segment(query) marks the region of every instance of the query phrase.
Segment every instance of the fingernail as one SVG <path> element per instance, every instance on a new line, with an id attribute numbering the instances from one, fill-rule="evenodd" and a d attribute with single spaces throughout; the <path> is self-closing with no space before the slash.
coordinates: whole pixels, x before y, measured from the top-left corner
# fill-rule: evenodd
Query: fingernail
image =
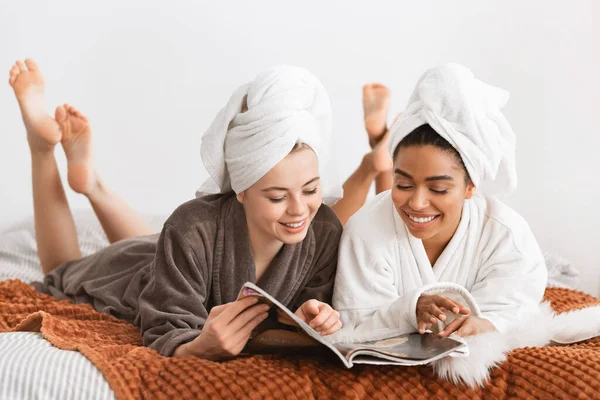
<path id="1" fill-rule="evenodd" d="M 445 321 L 446 319 L 446 318 L 444 314 L 440 314 L 439 317 L 439 318 L 441 321 Z"/>
<path id="2" fill-rule="evenodd" d="M 459 311 L 460 311 L 458 307 L 454 307 L 456 308 L 453 308 L 453 312 L 455 313 L 459 313 Z"/>

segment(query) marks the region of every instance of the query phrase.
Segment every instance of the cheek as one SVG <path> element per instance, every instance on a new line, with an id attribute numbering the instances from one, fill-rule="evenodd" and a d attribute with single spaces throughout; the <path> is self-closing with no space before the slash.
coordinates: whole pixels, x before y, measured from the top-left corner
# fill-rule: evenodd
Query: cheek
<path id="1" fill-rule="evenodd" d="M 405 204 L 407 200 L 407 195 L 403 192 L 397 189 L 398 188 L 393 188 L 391 193 L 393 204 L 397 207 L 401 206 Z"/>
<path id="2" fill-rule="evenodd" d="M 272 203 L 268 200 L 266 200 L 261 202 L 257 202 L 250 207 L 246 208 L 246 212 L 252 215 L 255 221 L 260 224 L 269 224 L 280 219 L 282 215 L 285 210 L 283 206 L 279 204 Z"/>
<path id="3" fill-rule="evenodd" d="M 286 210 L 285 206 L 281 204 L 275 204 L 271 203 L 268 207 L 264 207 L 262 212 L 265 217 L 265 219 L 267 219 L 272 222 L 276 222 L 280 221 L 285 214 Z"/>
<path id="4" fill-rule="evenodd" d="M 460 215 L 461 211 L 462 211 L 462 207 L 464 200 L 457 198 L 453 196 L 448 196 L 447 198 L 436 201 L 435 205 L 438 210 L 447 215 L 450 216 Z"/>

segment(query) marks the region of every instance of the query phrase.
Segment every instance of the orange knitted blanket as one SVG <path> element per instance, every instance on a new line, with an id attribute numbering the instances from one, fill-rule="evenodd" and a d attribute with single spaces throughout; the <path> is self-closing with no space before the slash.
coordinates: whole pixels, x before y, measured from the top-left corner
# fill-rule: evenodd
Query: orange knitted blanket
<path id="1" fill-rule="evenodd" d="M 272 355 L 252 356 L 219 363 L 193 358 L 166 358 L 142 346 L 138 329 L 132 325 L 95 311 L 87 305 L 75 305 L 38 293 L 33 287 L 16 280 L 0 282 L 0 332 L 15 331 L 39 331 L 54 345 L 62 349 L 80 351 L 98 367 L 119 399 L 240 398 L 392 398 L 397 397 L 420 398 L 463 398 L 468 399 L 487 398 L 593 398 L 600 395 L 600 338 L 565 347 L 542 347 L 516 349 L 509 354 L 508 360 L 492 371 L 490 380 L 483 388 L 475 389 L 453 384 L 436 377 L 430 367 L 356 366 L 349 370 L 338 364 L 317 357 L 301 356 L 287 357 Z M 599 304 L 600 300 L 586 294 L 567 289 L 547 289 L 545 296 L 557 313 Z"/>

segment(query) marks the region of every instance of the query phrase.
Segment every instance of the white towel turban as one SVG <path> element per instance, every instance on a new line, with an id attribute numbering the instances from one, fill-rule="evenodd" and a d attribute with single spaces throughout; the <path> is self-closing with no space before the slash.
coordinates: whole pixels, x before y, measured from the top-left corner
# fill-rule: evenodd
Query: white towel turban
<path id="1" fill-rule="evenodd" d="M 331 107 L 328 95 L 319 80 L 305 69 L 284 65 L 271 68 L 257 76 L 255 80 L 237 89 L 203 136 L 201 147 L 201 154 L 204 165 L 211 177 L 198 192 L 208 193 L 215 191 L 223 193 L 232 190 L 238 194 L 254 184 L 286 156 L 298 141 L 308 144 L 318 156 L 320 168 L 325 164 L 324 159 L 331 135 Z M 241 112 L 246 97 L 247 111 Z"/>
<path id="2" fill-rule="evenodd" d="M 485 183 L 485 187 L 496 193 L 508 193 L 516 188 L 517 180 L 515 161 L 515 136 L 509 124 L 501 112 L 509 97 L 509 93 L 499 88 L 487 84 L 475 78 L 470 70 L 458 64 L 446 64 L 428 70 L 419 80 L 410 98 L 406 109 L 390 129 L 389 151 L 392 155 L 401 140 L 422 124 L 428 124 L 458 151 L 473 182 L 477 187 Z"/>

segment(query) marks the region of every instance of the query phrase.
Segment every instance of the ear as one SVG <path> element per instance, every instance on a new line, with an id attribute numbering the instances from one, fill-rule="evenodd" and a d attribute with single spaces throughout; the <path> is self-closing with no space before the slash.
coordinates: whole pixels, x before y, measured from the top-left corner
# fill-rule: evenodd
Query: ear
<path id="1" fill-rule="evenodd" d="M 237 194 L 236 195 L 236 199 L 237 199 L 239 203 L 243 204 L 244 202 L 245 195 L 245 191 L 244 191 Z"/>
<path id="2" fill-rule="evenodd" d="M 470 179 L 468 183 L 467 183 L 465 195 L 465 199 L 470 199 L 475 195 L 476 191 L 476 187 L 472 182 Z"/>

